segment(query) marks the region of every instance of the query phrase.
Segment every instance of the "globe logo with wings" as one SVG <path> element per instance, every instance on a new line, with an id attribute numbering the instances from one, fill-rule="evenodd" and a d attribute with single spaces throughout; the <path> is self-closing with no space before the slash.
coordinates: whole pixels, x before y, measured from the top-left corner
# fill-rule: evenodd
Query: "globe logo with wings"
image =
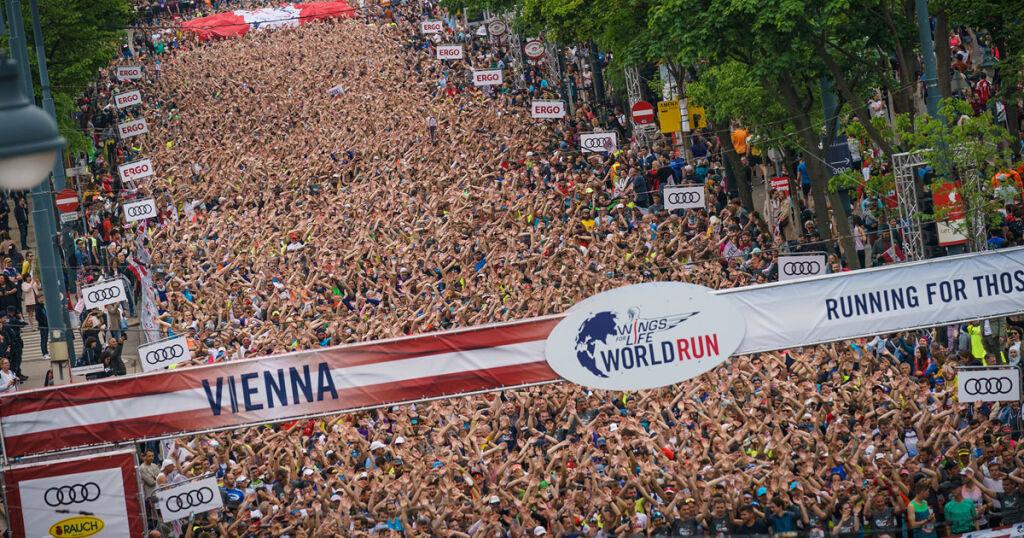
<path id="1" fill-rule="evenodd" d="M 606 346 L 633 346 L 651 340 L 652 335 L 672 329 L 700 312 L 692 312 L 668 316 L 643 318 L 638 307 L 630 307 L 624 317 L 620 312 L 610 311 L 602 311 L 592 314 L 580 325 L 575 342 L 576 357 L 580 365 L 597 377 L 608 378 L 608 374 L 600 368 L 597 353 L 599 344 Z"/>

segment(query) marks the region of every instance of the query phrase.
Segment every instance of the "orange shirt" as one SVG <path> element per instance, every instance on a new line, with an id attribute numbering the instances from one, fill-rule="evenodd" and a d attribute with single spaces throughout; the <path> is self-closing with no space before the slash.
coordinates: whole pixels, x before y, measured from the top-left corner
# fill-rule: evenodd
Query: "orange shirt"
<path id="1" fill-rule="evenodd" d="M 731 136 L 733 146 L 738 154 L 743 155 L 747 153 L 747 145 L 746 141 L 749 135 L 748 130 L 741 128 L 732 131 Z"/>

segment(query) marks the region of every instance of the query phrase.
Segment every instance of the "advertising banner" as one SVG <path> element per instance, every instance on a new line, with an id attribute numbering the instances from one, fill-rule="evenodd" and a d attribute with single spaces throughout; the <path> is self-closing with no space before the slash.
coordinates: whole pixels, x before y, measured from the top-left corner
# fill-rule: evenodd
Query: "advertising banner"
<path id="1" fill-rule="evenodd" d="M 138 346 L 138 353 L 143 371 L 148 372 L 161 370 L 178 363 L 187 361 L 192 358 L 191 352 L 188 346 L 187 338 L 182 336 L 171 339 Z"/>
<path id="2" fill-rule="evenodd" d="M 150 159 L 146 158 L 122 164 L 118 166 L 119 175 L 123 181 L 133 181 L 154 175 L 154 169 Z"/>
<path id="3" fill-rule="evenodd" d="M 140 200 L 131 202 L 127 202 L 122 205 L 123 212 L 126 223 L 130 223 L 156 217 L 158 213 L 154 198 L 147 198 Z"/>
<path id="4" fill-rule="evenodd" d="M 823 275 L 827 273 L 827 255 L 823 254 L 781 255 L 778 258 L 778 281 L 784 281 L 813 276 Z"/>
<path id="5" fill-rule="evenodd" d="M 662 133 L 673 133 L 681 130 L 681 113 L 679 100 L 669 100 L 667 101 L 662 101 L 657 104 L 659 122 Z"/>
<path id="6" fill-rule="evenodd" d="M 560 100 L 533 100 L 531 103 L 531 117 L 537 119 L 560 119 L 566 117 L 566 106 L 564 101 Z"/>
<path id="7" fill-rule="evenodd" d="M 121 109 L 140 104 L 142 103 L 141 91 L 136 90 L 131 91 L 114 95 L 114 99 L 116 108 Z"/>
<path id="8" fill-rule="evenodd" d="M 502 69 L 488 69 L 486 70 L 474 70 L 472 76 L 473 84 L 479 87 L 484 86 L 499 85 L 503 83 Z"/>
<path id="9" fill-rule="evenodd" d="M 706 208 L 705 187 L 701 186 L 693 187 L 666 187 L 664 190 L 664 206 L 666 210 L 689 209 Z"/>
<path id="10" fill-rule="evenodd" d="M 956 382 L 958 393 L 958 401 L 962 403 L 985 402 L 1017 402 L 1021 399 L 1020 382 L 1020 371 L 1017 367 L 1001 366 L 988 367 L 958 368 Z"/>
<path id="11" fill-rule="evenodd" d="M 933 186 L 932 194 L 933 204 L 936 209 L 942 208 L 946 210 L 945 219 L 940 221 L 936 221 L 938 236 L 938 243 L 941 247 L 966 244 L 969 239 L 961 232 L 967 228 L 963 203 L 960 198 L 959 191 L 960 186 L 959 182 L 948 182 L 936 182 Z"/>
<path id="12" fill-rule="evenodd" d="M 142 66 L 117 66 L 115 69 L 115 75 L 118 81 L 122 81 L 137 80 L 142 78 Z"/>
<path id="13" fill-rule="evenodd" d="M 4 490 L 13 536 L 73 538 L 96 537 L 142 537 L 144 529 L 136 472 L 136 460 L 133 452 L 129 450 L 15 466 L 4 469 Z"/>
<path id="14" fill-rule="evenodd" d="M 161 520 L 167 523 L 220 508 L 224 505 L 216 477 L 206 478 L 179 483 L 153 492 L 157 500 L 156 505 L 161 515 Z"/>
<path id="15" fill-rule="evenodd" d="M 439 20 L 429 20 L 425 21 L 421 21 L 421 34 L 433 34 L 440 33 L 443 28 L 443 22 Z"/>
<path id="16" fill-rule="evenodd" d="M 593 132 L 589 133 L 580 133 L 580 148 L 581 152 L 592 152 L 596 153 L 603 152 L 614 152 L 617 148 L 617 136 L 615 132 Z"/>
<path id="17" fill-rule="evenodd" d="M 462 45 L 439 45 L 436 50 L 437 59 L 442 60 L 459 60 L 463 59 L 463 49 Z"/>
<path id="18" fill-rule="evenodd" d="M 474 393 L 561 380 L 545 361 L 546 340 L 563 314 L 500 324 L 144 374 L 138 376 L 28 390 L 0 398 L 0 419 L 7 456 L 15 457 L 87 446 L 171 437 L 211 429 L 222 429 Z M 746 328 L 733 356 L 993 317 L 1024 313 L 1024 246 L 748 287 L 707 292 L 731 300 L 730 319 L 717 329 L 720 356 L 741 320 Z M 647 318 L 669 318 L 691 312 L 663 312 L 645 304 L 628 305 L 602 304 L 600 312 L 616 312 L 613 337 L 624 335 L 623 320 L 636 319 L 637 345 L 655 342 L 657 330 Z M 679 330 L 692 331 L 700 324 L 697 317 L 682 324 Z M 620 349 L 620 369 L 637 362 L 639 352 L 633 349 L 633 363 L 625 362 Z M 691 295 L 672 291 L 673 297 L 685 303 Z M 704 350 L 714 350 L 713 342 L 703 338 Z M 691 358 L 697 349 L 697 341 L 687 345 Z M 589 299 L 570 310 L 570 314 L 588 305 Z M 596 345 L 612 344 L 592 337 Z"/>
<path id="19" fill-rule="evenodd" d="M 81 289 L 81 294 L 85 301 L 85 305 L 87 309 L 99 308 L 111 304 L 119 303 L 127 299 L 124 283 L 122 279 L 118 278 L 110 280 L 99 282 L 90 286 L 86 286 Z"/>
<path id="20" fill-rule="evenodd" d="M 144 118 L 140 118 L 138 119 L 118 124 L 118 132 L 121 139 L 126 139 L 143 134 L 148 133 L 148 126 Z"/>

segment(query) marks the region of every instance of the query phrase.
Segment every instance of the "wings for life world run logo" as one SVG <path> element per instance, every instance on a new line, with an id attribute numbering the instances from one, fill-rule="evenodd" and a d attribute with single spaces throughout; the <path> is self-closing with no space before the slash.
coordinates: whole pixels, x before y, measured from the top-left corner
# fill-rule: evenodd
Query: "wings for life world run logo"
<path id="1" fill-rule="evenodd" d="M 614 390 L 634 390 L 664 386 L 697 376 L 722 363 L 739 345 L 745 332 L 745 323 L 741 314 L 727 298 L 713 295 L 705 288 L 691 284 L 665 282 L 642 284 L 615 289 L 592 297 L 576 305 L 550 335 L 546 344 L 547 359 L 552 368 L 564 378 L 585 386 Z"/>

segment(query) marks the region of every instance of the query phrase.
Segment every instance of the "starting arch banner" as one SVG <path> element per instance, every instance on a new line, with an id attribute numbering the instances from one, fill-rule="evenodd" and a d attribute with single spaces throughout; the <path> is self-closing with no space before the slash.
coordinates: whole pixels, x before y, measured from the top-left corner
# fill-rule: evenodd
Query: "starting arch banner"
<path id="1" fill-rule="evenodd" d="M 110 445 L 391 405 L 559 381 L 560 377 L 549 367 L 544 353 L 547 338 L 564 314 L 507 323 L 253 359 L 19 392 L 0 398 L 0 426 L 7 458 L 100 445 Z M 745 323 L 746 330 L 734 356 L 1024 312 L 1024 247 L 718 291 L 712 293 L 732 299 L 736 312 L 730 323 Z"/>

